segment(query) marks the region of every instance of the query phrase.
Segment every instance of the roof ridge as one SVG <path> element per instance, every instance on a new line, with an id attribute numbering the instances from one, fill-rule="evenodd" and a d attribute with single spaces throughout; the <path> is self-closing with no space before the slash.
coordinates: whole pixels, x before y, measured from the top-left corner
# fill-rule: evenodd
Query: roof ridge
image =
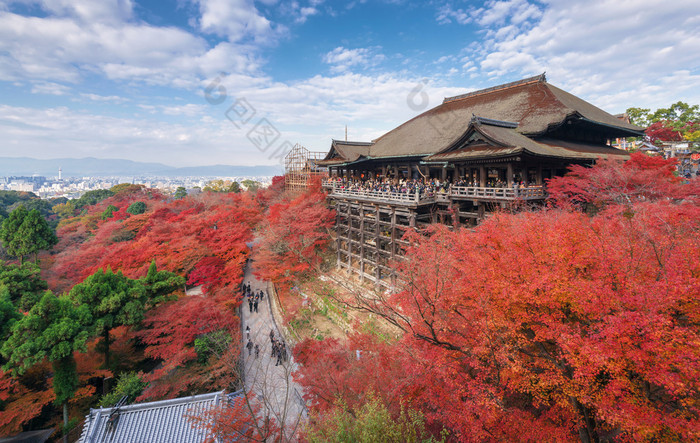
<path id="1" fill-rule="evenodd" d="M 374 143 L 372 142 L 358 141 L 354 141 L 342 140 L 332 139 L 332 143 L 351 144 L 367 145 L 371 145 Z"/>
<path id="2" fill-rule="evenodd" d="M 472 123 L 476 123 L 513 129 L 518 127 L 519 123 L 515 122 L 494 119 L 473 115 L 471 121 Z"/>
<path id="3" fill-rule="evenodd" d="M 542 74 L 524 79 L 495 86 L 451 97 L 444 97 L 443 104 L 463 99 L 493 92 L 531 83 L 546 82 L 546 73 L 542 73 Z"/>
<path id="4" fill-rule="evenodd" d="M 212 400 L 216 400 L 217 396 L 224 394 L 226 392 L 222 390 L 210 393 L 198 394 L 182 397 L 147 402 L 135 403 L 119 407 L 121 413 L 168 407 L 176 405 L 182 405 L 190 403 L 197 403 Z M 113 405 L 112 407 L 91 408 L 91 413 L 94 411 L 104 413 L 116 409 Z"/>

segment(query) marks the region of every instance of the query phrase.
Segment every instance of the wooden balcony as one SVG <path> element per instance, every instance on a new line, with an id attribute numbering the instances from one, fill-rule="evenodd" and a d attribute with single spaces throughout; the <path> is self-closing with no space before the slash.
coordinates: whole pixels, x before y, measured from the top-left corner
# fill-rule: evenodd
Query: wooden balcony
<path id="1" fill-rule="evenodd" d="M 485 187 L 468 187 L 456 186 L 451 188 L 449 195 L 454 199 L 479 200 L 503 200 L 507 201 L 522 200 L 542 200 L 546 198 L 546 193 L 543 186 L 501 188 Z"/>
<path id="2" fill-rule="evenodd" d="M 439 202 L 447 203 L 452 200 L 497 201 L 509 201 L 524 200 L 529 201 L 546 199 L 546 192 L 543 186 L 519 187 L 506 188 L 500 187 L 476 187 L 454 186 L 449 191 L 427 192 L 393 192 L 346 188 L 343 184 L 324 180 L 323 187 L 329 190 L 329 196 L 333 198 L 341 198 L 353 200 L 414 206 Z"/>

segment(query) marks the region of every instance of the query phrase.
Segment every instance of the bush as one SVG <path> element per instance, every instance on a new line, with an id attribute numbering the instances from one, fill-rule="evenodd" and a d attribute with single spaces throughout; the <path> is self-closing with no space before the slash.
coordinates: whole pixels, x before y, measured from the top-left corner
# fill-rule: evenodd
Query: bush
<path id="1" fill-rule="evenodd" d="M 205 363 L 211 355 L 220 355 L 224 353 L 228 347 L 231 341 L 231 336 L 225 330 L 219 330 L 204 334 L 194 340 L 194 347 L 198 357 L 198 361 L 201 363 Z"/>
<path id="2" fill-rule="evenodd" d="M 128 372 L 120 375 L 116 386 L 112 391 L 101 398 L 99 405 L 102 407 L 110 407 L 115 405 L 123 396 L 127 396 L 128 398 L 127 402 L 131 402 L 143 392 L 147 385 L 147 383 L 142 380 L 142 374 L 138 373 Z"/>
<path id="3" fill-rule="evenodd" d="M 119 209 L 115 206 L 110 204 L 103 212 L 101 215 L 101 220 L 105 220 L 112 217 L 114 212 L 118 210 Z"/>
<path id="4" fill-rule="evenodd" d="M 147 207 L 145 203 L 141 201 L 137 201 L 133 203 L 127 208 L 126 212 L 131 214 L 134 215 L 138 215 L 142 214 L 146 211 Z"/>

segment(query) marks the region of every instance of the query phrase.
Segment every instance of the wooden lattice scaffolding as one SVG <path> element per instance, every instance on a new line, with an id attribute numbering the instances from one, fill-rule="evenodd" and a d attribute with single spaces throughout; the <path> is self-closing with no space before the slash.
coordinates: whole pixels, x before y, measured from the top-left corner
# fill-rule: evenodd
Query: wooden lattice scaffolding
<path id="1" fill-rule="evenodd" d="M 324 158 L 327 153 L 321 152 L 312 152 L 297 143 L 289 152 L 285 158 L 285 190 L 298 190 L 305 189 L 311 182 L 313 176 L 327 177 L 327 168 L 319 167 L 316 162 Z"/>

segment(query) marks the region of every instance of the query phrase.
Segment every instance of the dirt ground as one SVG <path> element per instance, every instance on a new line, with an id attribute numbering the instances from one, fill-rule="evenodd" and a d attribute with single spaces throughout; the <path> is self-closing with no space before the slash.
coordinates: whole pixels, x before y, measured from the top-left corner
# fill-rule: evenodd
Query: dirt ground
<path id="1" fill-rule="evenodd" d="M 342 271 L 334 270 L 306 283 L 298 288 L 294 288 L 291 294 L 280 297 L 280 301 L 285 312 L 297 312 L 287 320 L 287 325 L 292 328 L 300 340 L 311 338 L 319 340 L 326 338 L 332 338 L 343 340 L 353 331 L 377 334 L 384 336 L 398 336 L 398 331 L 383 320 L 372 314 L 350 308 L 342 302 L 346 300 L 353 300 L 357 293 L 371 294 L 373 290 L 371 283 L 363 285 L 356 279 Z M 302 300 L 302 307 L 298 309 L 298 297 Z"/>

